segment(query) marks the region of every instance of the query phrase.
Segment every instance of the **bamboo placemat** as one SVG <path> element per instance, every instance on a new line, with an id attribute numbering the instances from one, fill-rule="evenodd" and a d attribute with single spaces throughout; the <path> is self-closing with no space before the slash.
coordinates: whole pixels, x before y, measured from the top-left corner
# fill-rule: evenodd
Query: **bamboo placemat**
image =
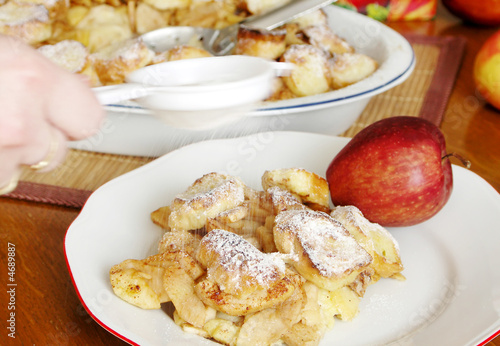
<path id="1" fill-rule="evenodd" d="M 357 120 L 342 136 L 352 137 L 366 126 L 389 116 L 400 115 L 418 116 L 428 119 L 439 126 L 460 65 L 464 47 L 464 40 L 456 37 L 441 37 L 407 36 L 415 52 L 416 58 L 416 65 L 413 73 L 405 82 L 394 88 L 372 98 L 363 112 Z M 18 189 L 5 197 L 55 204 L 63 206 L 81 208 L 91 192 L 105 183 L 123 174 L 141 166 L 155 159 L 154 157 L 141 157 L 105 154 L 71 149 L 63 163 L 55 170 L 47 173 L 41 174 L 26 170 L 22 174 Z"/>

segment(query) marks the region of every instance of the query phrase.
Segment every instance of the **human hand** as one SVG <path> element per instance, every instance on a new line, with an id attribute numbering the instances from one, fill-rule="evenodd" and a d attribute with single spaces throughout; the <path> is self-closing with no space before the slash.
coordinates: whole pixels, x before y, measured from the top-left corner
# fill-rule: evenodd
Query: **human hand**
<path id="1" fill-rule="evenodd" d="M 67 149 L 67 141 L 86 138 L 98 130 L 104 115 L 104 111 L 91 89 L 82 77 L 70 73 L 55 65 L 34 49 L 14 38 L 0 35 L 0 195 L 12 191 L 15 187 L 22 166 L 31 166 L 34 170 L 45 171 L 53 169 L 62 161 Z"/>

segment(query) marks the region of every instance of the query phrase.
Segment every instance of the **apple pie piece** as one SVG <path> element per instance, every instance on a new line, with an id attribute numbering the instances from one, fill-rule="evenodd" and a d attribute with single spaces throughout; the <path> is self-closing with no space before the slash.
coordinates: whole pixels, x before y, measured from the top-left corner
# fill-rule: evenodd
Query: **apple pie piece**
<path id="1" fill-rule="evenodd" d="M 297 96 L 306 96 L 318 94 L 326 92 L 330 90 L 330 69 L 328 61 L 329 56 L 325 51 L 311 45 L 297 44 L 289 46 L 280 58 L 280 61 L 294 64 L 294 68 L 288 76 L 281 77 L 288 88 Z"/>
<path id="2" fill-rule="evenodd" d="M 244 202 L 245 198 L 245 186 L 240 179 L 227 175 L 213 172 L 205 175 L 198 179 L 183 193 L 177 195 L 170 206 L 170 213 L 168 221 L 168 225 L 173 231 L 182 230 L 195 230 L 204 227 L 208 218 L 214 217 L 220 213 L 238 206 Z"/>
<path id="3" fill-rule="evenodd" d="M 213 230 L 202 239 L 197 257 L 198 261 L 207 269 L 207 276 L 196 284 L 196 290 L 203 301 L 209 306 L 230 315 L 240 316 L 259 311 L 283 302 L 290 297 L 295 289 L 301 285 L 301 278 L 286 268 L 285 264 L 278 254 L 267 254 L 260 251 L 241 237 L 233 233 L 223 230 Z"/>
<path id="4" fill-rule="evenodd" d="M 319 48 L 332 54 L 354 53 L 354 48 L 350 45 L 346 41 L 335 34 L 329 26 L 325 24 L 326 25 L 314 25 L 308 26 L 302 29 L 302 31 L 307 38 L 309 43 Z"/>
<path id="5" fill-rule="evenodd" d="M 154 56 L 154 52 L 148 48 L 140 38 L 136 38 L 123 41 L 119 41 L 95 52 L 91 56 L 95 69 L 102 83 L 106 85 L 123 83 L 127 75 L 133 71 L 145 66 L 149 64 Z"/>
<path id="6" fill-rule="evenodd" d="M 256 56 L 272 60 L 278 59 L 284 52 L 286 48 L 286 30 L 276 30 L 270 31 L 242 26 L 238 29 L 237 40 L 235 50 L 235 54 L 242 55 Z"/>
<path id="7" fill-rule="evenodd" d="M 352 283 L 372 262 L 372 258 L 368 252 L 362 248 L 355 239 L 345 228 L 342 224 L 325 213 L 305 209 L 307 210 L 290 210 L 281 212 L 276 216 L 273 231 L 275 244 L 280 252 L 291 256 L 290 262 L 297 272 L 305 278 L 318 286 L 327 290 L 332 291 Z"/>
<path id="8" fill-rule="evenodd" d="M 332 86 L 333 89 L 339 89 L 355 83 L 366 78 L 375 72 L 378 67 L 378 63 L 372 58 L 366 55 L 358 53 L 344 53 L 342 54 L 338 54 L 329 60 L 330 71 Z"/>
<path id="9" fill-rule="evenodd" d="M 398 243 L 390 233 L 383 227 L 366 219 L 360 210 L 354 206 L 338 206 L 333 209 L 330 215 L 335 219 L 342 223 L 349 232 L 368 253 L 373 257 L 373 261 L 370 266 L 374 269 L 376 275 L 385 278 L 390 277 L 401 272 L 403 268 L 400 256 Z"/>
<path id="10" fill-rule="evenodd" d="M 265 191 L 266 190 L 273 186 L 277 186 L 290 192 L 299 198 L 300 201 L 305 204 L 312 204 L 324 207 L 324 211 L 329 211 L 329 189 L 327 181 L 323 178 L 316 174 L 300 168 L 285 168 L 266 171 L 262 177 L 262 185 Z"/>
<path id="11" fill-rule="evenodd" d="M 174 252 L 165 252 L 151 256 L 143 260 L 129 259 L 113 266 L 110 271 L 110 280 L 112 288 L 115 294 L 124 300 L 143 309 L 159 309 L 161 304 L 172 300 L 165 285 L 170 278 L 166 276 L 171 267 L 180 268 L 174 270 L 177 274 L 181 269 L 185 275 L 193 280 L 201 276 L 204 272 L 195 259 L 185 251 L 179 250 Z"/>
<path id="12" fill-rule="evenodd" d="M 3 34 L 16 37 L 29 44 L 36 45 L 50 38 L 52 34 L 52 22 L 51 22 L 48 9 L 44 6 L 40 4 L 10 1 L 0 6 L 0 34 Z"/>
<path id="13" fill-rule="evenodd" d="M 74 40 L 64 40 L 52 45 L 44 45 L 38 48 L 38 51 L 57 65 L 72 73 L 83 75 L 87 77 L 92 87 L 96 87 L 101 85 L 99 78 L 92 64 L 88 50 L 82 43 Z"/>

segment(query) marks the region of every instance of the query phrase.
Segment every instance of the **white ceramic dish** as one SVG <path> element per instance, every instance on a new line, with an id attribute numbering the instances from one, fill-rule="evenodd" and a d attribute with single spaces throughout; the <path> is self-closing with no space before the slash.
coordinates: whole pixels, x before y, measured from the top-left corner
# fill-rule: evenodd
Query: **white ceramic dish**
<path id="1" fill-rule="evenodd" d="M 129 74 L 126 79 L 127 83 L 93 88 L 101 104 L 105 105 L 109 103 L 132 99 L 153 112 L 155 116 L 172 127 L 194 130 L 206 130 L 233 122 L 243 116 L 259 102 L 265 99 L 271 94 L 275 77 L 291 71 L 293 65 L 249 56 L 237 55 L 231 55 L 166 62 L 152 65 L 141 68 Z"/>
<path id="2" fill-rule="evenodd" d="M 154 251 L 162 231 L 150 221 L 150 212 L 170 202 L 174 195 L 181 192 L 198 177 L 212 171 L 222 171 L 239 176 L 252 187 L 259 188 L 261 174 L 267 169 L 290 167 L 302 167 L 323 175 L 332 157 L 347 143 L 348 139 L 315 134 L 288 132 L 271 132 L 234 139 L 225 139 L 193 144 L 175 151 L 147 165 L 116 179 L 97 190 L 89 199 L 81 213 L 68 230 L 65 242 L 67 261 L 77 292 L 90 315 L 102 326 L 115 335 L 130 343 L 143 346 L 154 345 L 215 345 L 199 336 L 183 333 L 163 310 L 142 310 L 123 301 L 112 293 L 108 273 L 111 266 L 129 258 L 144 258 Z M 500 331 L 500 257 L 497 252 L 500 241 L 500 195 L 478 175 L 454 165 L 454 188 L 450 200 L 441 212 L 427 222 L 411 227 L 389 229 L 400 245 L 407 281 L 383 280 L 369 287 L 360 307 L 360 313 L 353 322 L 337 322 L 320 345 L 478 345 Z"/>
<path id="3" fill-rule="evenodd" d="M 108 117 L 106 126 L 93 138 L 71 144 L 76 148 L 88 150 L 132 155 L 159 156 L 183 145 L 211 138 L 230 138 L 258 132 L 282 130 L 311 132 L 335 135 L 340 134 L 352 125 L 364 109 L 371 98 L 400 84 L 408 78 L 415 66 L 415 56 L 411 46 L 405 38 L 385 25 L 366 16 L 335 6 L 326 6 L 325 10 L 329 18 L 329 24 L 338 35 L 344 38 L 359 51 L 376 59 L 380 66 L 373 75 L 360 82 L 342 89 L 322 94 L 289 100 L 265 103 L 258 109 L 249 113 L 237 122 L 206 131 L 194 131 L 173 128 L 148 115 L 148 111 L 133 103 L 108 107 Z"/>

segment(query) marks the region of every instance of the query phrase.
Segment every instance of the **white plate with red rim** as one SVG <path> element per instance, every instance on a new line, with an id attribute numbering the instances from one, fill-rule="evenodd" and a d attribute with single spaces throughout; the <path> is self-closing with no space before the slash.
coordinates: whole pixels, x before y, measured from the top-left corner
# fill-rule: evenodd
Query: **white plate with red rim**
<path id="1" fill-rule="evenodd" d="M 197 178 L 208 172 L 217 171 L 239 176 L 250 186 L 260 189 L 260 178 L 265 170 L 274 168 L 301 167 L 324 176 L 327 166 L 336 153 L 347 143 L 349 139 L 324 135 L 292 132 L 268 132 L 235 139 L 226 139 L 197 143 L 176 150 L 99 188 L 88 200 L 81 213 L 67 231 L 65 249 L 69 270 L 80 299 L 91 316 L 102 326 L 119 338 L 136 345 L 215 345 L 211 341 L 181 331 L 163 310 L 143 310 L 125 302 L 113 294 L 109 281 L 109 270 L 111 266 L 129 258 L 143 258 L 153 253 L 162 231 L 150 221 L 150 212 L 169 203 L 175 195 L 181 192 Z M 500 195 L 485 181 L 474 173 L 454 164 L 454 188 L 448 203 L 435 217 L 421 224 L 409 227 L 389 229 L 399 243 L 407 281 L 384 279 L 369 287 L 361 303 L 359 315 L 351 322 L 338 321 L 332 330 L 327 333 L 320 345 L 481 345 L 500 332 L 500 260 L 498 253 L 500 243 Z"/>
<path id="2" fill-rule="evenodd" d="M 341 89 L 321 94 L 274 102 L 265 102 L 237 121 L 208 130 L 196 131 L 171 127 L 155 117 L 148 116 L 148 111 L 136 103 L 128 103 L 109 106 L 105 125 L 93 138 L 71 143 L 72 148 L 94 151 L 128 155 L 159 156 L 184 145 L 208 139 L 221 138 L 232 138 L 259 132 L 283 130 L 288 131 L 299 131 L 337 135 L 348 129 L 356 120 L 365 108 L 371 98 L 404 82 L 413 72 L 415 65 L 415 55 L 411 45 L 404 37 L 387 26 L 364 15 L 332 5 L 324 8 L 328 16 L 328 22 L 333 31 L 353 45 L 357 51 L 373 58 L 379 63 L 379 68 L 374 74 L 359 82 Z"/>

